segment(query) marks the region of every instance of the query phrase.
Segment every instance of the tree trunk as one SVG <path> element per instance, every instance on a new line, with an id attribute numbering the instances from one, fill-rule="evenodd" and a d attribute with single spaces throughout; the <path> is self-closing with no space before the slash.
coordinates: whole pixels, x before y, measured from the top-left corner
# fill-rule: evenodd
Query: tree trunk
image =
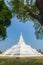
<path id="1" fill-rule="evenodd" d="M 36 4 L 39 11 L 38 19 L 40 24 L 43 25 L 43 0 L 36 0 Z"/>

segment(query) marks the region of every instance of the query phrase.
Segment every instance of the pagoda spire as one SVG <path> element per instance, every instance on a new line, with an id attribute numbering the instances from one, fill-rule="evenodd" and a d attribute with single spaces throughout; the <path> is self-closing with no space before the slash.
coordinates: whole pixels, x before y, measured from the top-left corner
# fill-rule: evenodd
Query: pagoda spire
<path id="1" fill-rule="evenodd" d="M 18 44 L 25 44 L 22 34 L 22 31 L 20 34 L 20 38 Z"/>

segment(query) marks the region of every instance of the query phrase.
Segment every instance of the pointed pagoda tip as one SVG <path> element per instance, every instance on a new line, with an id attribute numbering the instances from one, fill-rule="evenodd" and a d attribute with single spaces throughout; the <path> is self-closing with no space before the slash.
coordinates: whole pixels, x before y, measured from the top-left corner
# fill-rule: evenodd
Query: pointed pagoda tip
<path id="1" fill-rule="evenodd" d="M 20 33 L 20 37 L 23 37 L 22 32 Z"/>
<path id="2" fill-rule="evenodd" d="M 22 35 L 22 31 L 20 34 L 20 38 L 24 37 Z"/>
<path id="3" fill-rule="evenodd" d="M 22 35 L 22 32 L 19 34 Z"/>
<path id="4" fill-rule="evenodd" d="M 20 35 L 20 39 L 21 37 L 23 40 L 23 35 L 21 31 Z"/>
<path id="5" fill-rule="evenodd" d="M 18 44 L 25 44 L 22 33 L 21 31 L 19 40 Z"/>

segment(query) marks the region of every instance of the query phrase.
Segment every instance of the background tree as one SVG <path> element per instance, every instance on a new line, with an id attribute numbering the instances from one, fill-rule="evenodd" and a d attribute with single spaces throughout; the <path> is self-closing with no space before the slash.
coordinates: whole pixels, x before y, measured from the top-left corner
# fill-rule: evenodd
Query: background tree
<path id="1" fill-rule="evenodd" d="M 0 54 L 4 52 L 0 50 Z"/>
<path id="2" fill-rule="evenodd" d="M 6 37 L 7 36 L 6 32 L 7 34 L 6 30 L 8 26 L 9 28 L 9 26 L 11 23 L 11 19 L 12 15 L 10 10 L 9 9 L 6 5 L 4 1 L 5 0 L 0 0 L 0 40 L 3 39 L 3 41 Z"/>
<path id="3" fill-rule="evenodd" d="M 42 55 L 43 53 L 43 51 L 40 49 L 36 50 L 41 53 Z"/>

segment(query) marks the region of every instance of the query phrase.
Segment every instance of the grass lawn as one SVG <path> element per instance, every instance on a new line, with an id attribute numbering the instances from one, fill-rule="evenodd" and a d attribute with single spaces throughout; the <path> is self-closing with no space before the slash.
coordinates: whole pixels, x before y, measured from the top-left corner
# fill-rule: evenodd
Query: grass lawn
<path id="1" fill-rule="evenodd" d="M 43 57 L 33 57 L 25 58 L 21 58 L 9 57 L 0 57 L 0 65 L 43 65 Z"/>

